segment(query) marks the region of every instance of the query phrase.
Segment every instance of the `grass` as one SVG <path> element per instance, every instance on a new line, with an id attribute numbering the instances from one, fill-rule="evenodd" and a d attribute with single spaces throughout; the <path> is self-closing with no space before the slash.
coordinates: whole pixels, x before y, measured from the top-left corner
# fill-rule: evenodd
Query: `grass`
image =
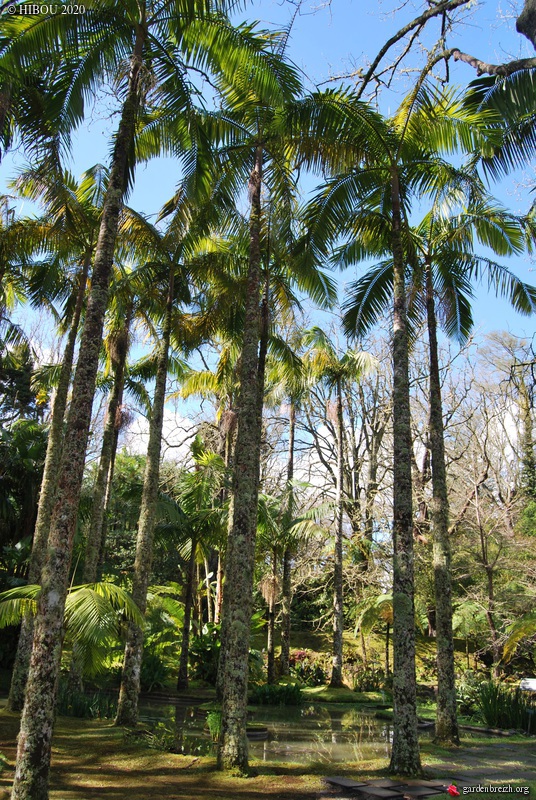
<path id="1" fill-rule="evenodd" d="M 322 763 L 300 764 L 266 764 L 261 761 L 251 763 L 257 775 L 248 780 L 216 772 L 214 758 L 176 755 L 150 749 L 139 743 L 126 742 L 123 731 L 104 721 L 58 717 L 53 747 L 53 765 L 51 777 L 51 800 L 88 800 L 103 796 L 110 800 L 147 800 L 147 786 L 151 785 L 151 795 L 166 800 L 196 800 L 201 797 L 211 800 L 257 800 L 262 797 L 278 800 L 309 800 L 325 788 L 321 779 L 324 775 L 336 773 L 359 779 L 385 777 L 388 773 L 387 755 L 358 763 L 348 763 L 334 767 Z M 435 746 L 428 737 L 423 740 L 421 750 L 427 777 L 435 777 L 450 782 L 471 779 L 487 784 L 506 784 L 531 787 L 532 797 L 536 796 L 536 755 L 532 738 L 513 736 L 506 741 L 478 734 L 464 735 L 461 748 L 444 748 Z M 0 800 L 8 800 L 15 754 L 15 741 L 18 730 L 18 716 L 3 710 L 0 714 L 0 750 L 8 759 L 8 767 L 0 777 Z M 328 690 L 332 693 L 342 693 L 346 690 Z"/>
<path id="2" fill-rule="evenodd" d="M 314 700 L 318 702 L 337 703 L 354 703 L 359 702 L 355 692 L 348 688 L 331 688 L 327 686 L 320 686 L 316 687 L 305 687 L 301 690 L 305 698 L 310 700 Z"/>

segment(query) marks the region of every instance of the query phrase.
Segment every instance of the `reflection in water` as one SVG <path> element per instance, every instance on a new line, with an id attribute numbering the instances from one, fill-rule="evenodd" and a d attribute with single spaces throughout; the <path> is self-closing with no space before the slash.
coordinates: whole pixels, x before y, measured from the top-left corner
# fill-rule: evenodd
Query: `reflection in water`
<path id="1" fill-rule="evenodd" d="M 340 708 L 317 704 L 310 704 L 299 707 L 257 707 L 251 715 L 251 723 L 265 725 L 269 728 L 269 739 L 262 741 L 249 741 L 250 757 L 268 762 L 333 763 L 361 761 L 379 757 L 389 757 L 389 746 L 392 739 L 392 730 L 389 722 L 376 719 L 373 715 L 355 707 Z M 173 752 L 191 755 L 202 755 L 215 754 L 215 748 L 205 727 L 206 711 L 180 702 L 175 705 L 146 705 L 140 708 L 140 718 L 157 732 L 160 738 Z"/>

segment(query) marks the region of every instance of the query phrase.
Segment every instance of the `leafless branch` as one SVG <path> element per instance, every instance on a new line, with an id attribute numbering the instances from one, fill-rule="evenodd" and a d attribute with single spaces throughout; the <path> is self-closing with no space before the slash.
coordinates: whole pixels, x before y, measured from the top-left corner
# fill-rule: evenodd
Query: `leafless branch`
<path id="1" fill-rule="evenodd" d="M 485 62 L 472 55 L 462 52 L 456 49 L 443 53 L 444 57 L 452 56 L 455 61 L 461 61 L 468 64 L 475 69 L 479 76 L 485 74 L 503 76 L 508 76 L 516 72 L 536 68 L 536 58 L 531 58 L 515 60 L 502 64 L 497 65 Z"/>
<path id="2" fill-rule="evenodd" d="M 422 28 L 430 19 L 447 13 L 468 4 L 471 0 L 445 0 L 430 7 L 423 13 L 404 26 L 387 41 L 380 50 L 374 59 L 365 75 L 358 91 L 358 97 L 361 97 L 367 85 L 374 76 L 377 68 L 380 63 L 389 50 L 409 33 L 418 28 Z"/>

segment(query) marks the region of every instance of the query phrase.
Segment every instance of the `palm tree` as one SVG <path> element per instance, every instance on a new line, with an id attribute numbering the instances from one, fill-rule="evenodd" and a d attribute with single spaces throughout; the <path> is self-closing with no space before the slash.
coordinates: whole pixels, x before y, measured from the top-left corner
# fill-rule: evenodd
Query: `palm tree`
<path id="1" fill-rule="evenodd" d="M 161 336 L 157 346 L 157 364 L 154 395 L 149 424 L 149 437 L 138 528 L 132 594 L 141 614 L 146 613 L 147 593 L 151 570 L 154 532 L 156 520 L 160 467 L 160 458 L 171 339 L 176 321 L 176 304 L 190 301 L 190 296 L 181 261 L 185 240 L 184 231 L 178 242 L 172 237 L 167 237 L 140 217 L 137 225 L 152 241 L 152 249 L 156 260 L 152 266 L 162 269 L 166 277 L 163 282 L 166 297 Z M 128 628 L 116 721 L 117 725 L 135 726 L 137 722 L 140 685 L 140 671 L 143 652 L 143 627 L 132 622 Z"/>
<path id="2" fill-rule="evenodd" d="M 241 191 L 247 181 L 250 200 L 248 262 L 239 382 L 238 421 L 235 447 L 231 512 L 226 563 L 226 585 L 233 590 L 224 592 L 220 668 L 223 679 L 222 730 L 218 759 L 220 767 L 247 770 L 246 709 L 248 636 L 252 596 L 265 364 L 271 321 L 271 301 L 278 294 L 271 284 L 273 265 L 270 243 L 270 221 L 278 216 L 288 251 L 293 238 L 293 220 L 296 188 L 292 174 L 293 158 L 314 168 L 320 167 L 319 151 L 328 153 L 335 137 L 333 119 L 339 111 L 329 95 L 326 103 L 321 96 L 295 100 L 300 88 L 296 75 L 280 58 L 275 84 L 256 95 L 248 85 L 227 95 L 228 107 L 221 114 L 212 116 L 215 137 L 224 142 L 219 152 L 221 168 L 218 190 Z M 333 299 L 332 287 L 326 276 L 301 260 L 291 260 L 287 268 L 296 285 L 309 293 L 317 302 L 325 304 Z M 267 191 L 265 208 L 262 203 L 263 189 Z"/>
<path id="3" fill-rule="evenodd" d="M 63 330 L 68 323 L 68 333 L 52 409 L 47 449 L 32 547 L 28 579 L 31 584 L 39 582 L 44 561 L 61 456 L 65 415 L 74 359 L 75 349 L 84 303 L 87 279 L 94 253 L 106 180 L 106 171 L 99 164 L 85 173 L 78 184 L 68 172 L 50 170 L 50 164 L 44 164 L 39 169 L 25 171 L 15 182 L 14 187 L 21 196 L 42 202 L 46 211 L 46 219 L 37 221 L 36 233 L 40 234 L 36 250 L 50 249 L 53 260 L 38 264 L 29 277 L 32 285 L 50 283 L 50 274 L 59 272 L 55 260 L 68 269 L 74 263 L 73 275 L 60 270 L 58 281 L 61 294 L 66 295 L 66 285 L 71 289 L 66 297 Z M 11 711 L 22 710 L 29 664 L 33 631 L 33 617 L 23 619 L 12 676 L 8 704 Z"/>
<path id="4" fill-rule="evenodd" d="M 393 265 L 392 297 L 393 327 L 393 509 L 394 696 L 394 735 L 390 769 L 397 774 L 417 774 L 421 771 L 417 733 L 415 664 L 412 491 L 407 301 L 405 280 L 407 231 L 412 192 L 423 195 L 444 182 L 453 169 L 436 154 L 440 151 L 450 152 L 461 146 L 475 149 L 486 143 L 486 135 L 482 128 L 483 118 L 462 108 L 461 103 L 450 93 L 429 95 L 421 79 L 393 120 L 371 119 L 366 141 L 368 151 L 363 158 L 347 165 L 345 170 L 329 180 L 311 204 L 306 216 L 310 257 L 320 257 L 327 253 L 327 244 L 337 236 L 351 236 L 351 243 L 345 252 L 349 261 L 359 261 L 367 251 L 378 254 L 378 238 L 384 255 L 389 255 Z M 364 115 L 363 106 L 350 97 L 348 101 L 356 119 Z"/>
<path id="5" fill-rule="evenodd" d="M 63 113 L 63 133 L 83 116 L 84 96 L 106 76 L 124 75 L 125 57 L 129 62 L 128 77 L 120 84 L 123 98 L 118 129 L 115 138 L 94 261 L 91 288 L 84 323 L 56 495 L 48 541 L 48 556 L 43 572 L 43 591 L 40 597 L 26 700 L 21 725 L 13 797 L 17 800 L 46 800 L 56 682 L 61 651 L 61 631 L 79 496 L 81 488 L 97 370 L 120 212 L 134 173 L 135 138 L 144 105 L 153 100 L 175 120 L 175 143 L 187 162 L 186 170 L 191 172 L 202 149 L 190 146 L 195 128 L 186 122 L 191 108 L 192 83 L 187 79 L 189 65 L 204 72 L 228 70 L 232 74 L 249 68 L 254 74 L 253 82 L 265 80 L 262 62 L 256 58 L 260 45 L 247 29 L 239 34 L 220 13 L 224 4 L 200 0 L 185 7 L 179 3 L 126 3 L 120 15 L 115 3 L 103 1 L 83 15 L 41 15 L 38 20 L 18 19 L 17 36 L 0 49 L 0 67 L 5 74 L 15 70 L 18 76 L 52 60 L 60 61 L 62 68 L 51 91 Z"/>
<path id="6" fill-rule="evenodd" d="M 430 377 L 429 400 L 430 404 L 429 435 L 432 469 L 432 498 L 431 513 L 434 538 L 433 551 L 437 632 L 438 697 L 436 728 L 436 740 L 451 744 L 459 742 L 456 709 L 452 616 L 448 490 L 445 463 L 442 407 L 437 335 L 437 303 L 441 309 L 441 317 L 446 334 L 464 342 L 472 329 L 471 301 L 471 282 L 487 275 L 490 286 L 509 298 L 516 309 L 529 315 L 532 311 L 536 297 L 534 289 L 521 281 L 504 267 L 474 253 L 475 239 L 503 256 L 519 252 L 524 240 L 523 221 L 512 217 L 487 197 L 475 176 L 460 171 L 451 184 L 443 187 L 429 212 L 418 226 L 407 229 L 408 243 L 406 253 L 408 292 L 413 297 L 412 318 L 424 313 L 428 329 Z M 351 287 L 345 325 L 361 337 L 389 306 L 392 292 L 393 262 L 389 259 L 374 267 Z M 469 189 L 475 194 L 456 214 L 452 203 L 464 201 Z"/>
<path id="7" fill-rule="evenodd" d="M 370 369 L 374 362 L 369 354 L 348 349 L 340 358 L 329 338 L 320 328 L 313 328 L 304 334 L 304 344 L 310 345 L 311 349 L 307 357 L 308 365 L 313 380 L 323 381 L 335 392 L 336 444 L 337 451 L 336 482 L 336 506 L 334 562 L 333 635 L 333 662 L 330 686 L 337 688 L 343 687 L 342 671 L 343 663 L 343 629 L 344 625 L 343 606 L 343 580 L 344 470 L 344 445 L 345 435 L 343 405 L 343 392 L 344 384 L 358 379 L 362 374 Z"/>
<path id="8" fill-rule="evenodd" d="M 139 611 L 131 596 L 124 589 L 109 582 L 71 586 L 66 601 L 64 622 L 66 635 L 77 650 L 83 666 L 94 671 L 109 653 L 110 644 L 119 638 L 124 619 L 142 621 Z M 28 584 L 3 592 L 0 596 L 0 628 L 20 623 L 26 617 L 35 615 L 39 596 L 42 590 L 38 584 Z"/>

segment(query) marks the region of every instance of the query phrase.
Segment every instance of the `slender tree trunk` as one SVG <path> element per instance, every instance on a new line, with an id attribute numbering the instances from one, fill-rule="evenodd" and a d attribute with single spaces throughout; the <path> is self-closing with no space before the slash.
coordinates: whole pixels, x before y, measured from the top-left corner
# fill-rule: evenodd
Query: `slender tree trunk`
<path id="1" fill-rule="evenodd" d="M 96 581 L 100 553 L 102 542 L 102 533 L 104 518 L 106 489 L 109 475 L 116 430 L 117 415 L 122 399 L 124 386 L 131 312 L 128 312 L 123 329 L 120 333 L 115 344 L 116 351 L 113 368 L 113 385 L 109 396 L 104 428 L 98 472 L 93 490 L 92 511 L 86 546 L 82 582 L 87 583 L 92 583 Z"/>
<path id="2" fill-rule="evenodd" d="M 204 561 L 205 579 L 206 594 L 207 606 L 207 621 L 209 624 L 213 623 L 213 612 L 212 593 L 211 580 L 210 578 L 211 572 L 208 560 L 205 557 Z"/>
<path id="3" fill-rule="evenodd" d="M 111 464 L 116 430 L 116 417 L 122 399 L 128 346 L 128 339 L 130 323 L 130 312 L 116 343 L 116 355 L 114 359 L 114 376 L 113 385 L 109 396 L 104 428 L 98 472 L 93 490 L 92 511 L 86 545 L 82 578 L 82 584 L 91 584 L 96 582 L 103 534 L 106 486 Z M 82 655 L 79 644 L 74 642 L 69 677 L 69 688 L 74 691 L 83 691 L 83 670 Z"/>
<path id="4" fill-rule="evenodd" d="M 281 676 L 288 676 L 290 668 L 291 607 L 292 599 L 291 571 L 292 549 L 288 545 L 284 548 L 283 557 L 281 626 Z M 291 397 L 289 413 L 289 430 L 287 476 L 287 507 L 286 512 L 287 524 L 290 525 L 294 512 L 294 491 L 292 483 L 294 476 L 294 458 L 296 415 L 296 405 Z"/>
<path id="5" fill-rule="evenodd" d="M 214 620 L 215 624 L 219 624 L 221 619 L 222 604 L 223 572 L 223 561 L 221 552 L 218 552 L 218 560 L 216 580 L 216 593 L 214 615 Z"/>
<path id="6" fill-rule="evenodd" d="M 385 647 L 385 671 L 386 679 L 390 678 L 390 649 L 389 651 L 390 643 L 390 624 L 388 621 L 386 624 Z"/>
<path id="7" fill-rule="evenodd" d="M 393 676 L 393 742 L 389 772 L 400 775 L 416 775 L 421 773 L 417 726 L 416 699 L 413 535 L 411 455 L 412 451 L 410 409 L 408 340 L 406 313 L 405 268 L 401 231 L 400 189 L 397 169 L 393 165 L 391 178 L 392 200 L 392 241 L 394 276 L 393 388 L 394 491 L 393 502 L 393 645 L 394 653 Z"/>
<path id="8" fill-rule="evenodd" d="M 449 535 L 449 509 L 444 447 L 444 436 L 436 322 L 431 267 L 427 265 L 426 279 L 427 287 L 427 321 L 429 340 L 430 380 L 430 415 L 429 426 L 433 493 L 431 509 L 433 532 L 433 556 L 436 617 L 435 615 L 438 687 L 435 740 L 443 744 L 459 744 L 456 702 L 454 647 L 452 619 L 451 551 Z"/>
<path id="9" fill-rule="evenodd" d="M 520 438 L 521 452 L 521 467 L 520 484 L 523 495 L 529 500 L 536 500 L 536 462 L 534 446 L 532 406 L 530 394 L 526 384 L 524 375 L 521 373 L 518 386 L 519 400 L 518 399 L 521 422 L 521 434 Z"/>
<path id="10" fill-rule="evenodd" d="M 237 768 L 245 773 L 248 769 L 248 757 L 246 733 L 248 661 L 257 517 L 262 416 L 259 412 L 260 379 L 259 366 L 260 311 L 259 302 L 261 256 L 261 213 L 262 149 L 259 145 L 256 150 L 254 163 L 249 182 L 251 201 L 249 261 L 246 295 L 245 319 L 240 371 L 240 391 L 237 433 L 235 449 L 229 535 L 227 547 L 222 626 L 222 649 L 226 653 L 221 663 L 223 691 L 222 712 L 222 727 L 218 757 L 218 768 Z"/>
<path id="11" fill-rule="evenodd" d="M 64 352 L 60 375 L 53 406 L 43 475 L 28 575 L 28 583 L 33 584 L 41 582 L 41 573 L 46 553 L 47 540 L 54 503 L 57 477 L 61 458 L 63 438 L 63 426 L 73 365 L 76 342 L 85 293 L 92 252 L 88 251 L 84 258 L 73 316 Z M 33 631 L 33 617 L 29 615 L 23 618 L 12 675 L 8 704 L 9 711 L 22 711 L 32 645 Z"/>
<path id="12" fill-rule="evenodd" d="M 106 482 L 106 486 L 104 502 L 104 509 L 101 533 L 101 540 L 99 550 L 99 558 L 97 568 L 97 578 L 100 579 L 102 572 L 106 556 L 106 546 L 109 514 L 112 495 L 114 473 L 120 428 L 120 419 L 116 418 L 116 423 L 114 431 L 110 460 Z M 121 406 L 121 399 L 119 404 Z"/>
<path id="13" fill-rule="evenodd" d="M 268 608 L 267 643 L 267 680 L 268 684 L 272 684 L 276 682 L 275 659 L 275 616 L 277 577 L 277 554 L 275 550 L 272 555 L 272 578 L 271 589 L 269 597 Z"/>
<path id="14" fill-rule="evenodd" d="M 376 442 L 377 437 L 377 433 L 373 431 L 371 446 L 369 452 L 369 462 L 365 501 L 364 546 L 366 554 L 366 560 L 365 564 L 367 569 L 371 565 L 373 536 L 374 530 L 374 510 L 375 502 L 378 491 L 378 446 Z"/>
<path id="15" fill-rule="evenodd" d="M 342 674 L 343 660 L 343 625 L 344 621 L 343 612 L 343 491 L 344 469 L 344 431 L 342 401 L 342 388 L 340 378 L 337 382 L 336 412 L 337 424 L 337 470 L 336 499 L 336 524 L 334 558 L 334 586 L 333 609 L 333 641 L 332 670 L 330 682 L 330 687 L 339 688 L 343 686 Z"/>
<path id="16" fill-rule="evenodd" d="M 203 626 L 203 611 L 201 574 L 200 569 L 200 565 L 196 562 L 196 576 L 195 585 L 196 589 L 195 594 L 196 626 L 197 631 L 200 632 Z"/>
<path id="17" fill-rule="evenodd" d="M 366 646 L 365 639 L 362 628 L 360 630 L 360 638 L 362 653 L 363 665 L 365 670 L 369 669 L 368 668 L 368 660 Z"/>
<path id="18" fill-rule="evenodd" d="M 156 521 L 160 465 L 161 444 L 173 309 L 174 285 L 174 267 L 170 268 L 166 313 L 159 350 L 153 404 L 149 428 L 149 436 L 137 538 L 132 590 L 132 596 L 141 613 L 145 615 L 147 600 L 147 592 L 152 565 L 154 529 Z M 143 629 L 131 621 L 128 627 L 117 712 L 115 721 L 115 725 L 136 726 L 138 718 L 138 700 L 140 689 L 140 675 L 143 652 Z"/>
<path id="19" fill-rule="evenodd" d="M 499 664 L 501 657 L 501 651 L 498 631 L 495 623 L 494 614 L 495 607 L 494 594 L 494 585 L 493 566 L 487 563 L 485 566 L 487 580 L 488 594 L 488 603 L 486 611 L 486 616 L 491 635 L 493 660 L 492 669 L 492 676 L 497 679 L 500 674 L 500 668 Z"/>
<path id="20" fill-rule="evenodd" d="M 189 650 L 190 632 L 194 595 L 195 567 L 196 567 L 195 554 L 195 543 L 192 543 L 192 551 L 188 567 L 186 586 L 183 625 L 177 687 L 177 691 L 184 691 L 188 689 L 188 666 Z"/>

